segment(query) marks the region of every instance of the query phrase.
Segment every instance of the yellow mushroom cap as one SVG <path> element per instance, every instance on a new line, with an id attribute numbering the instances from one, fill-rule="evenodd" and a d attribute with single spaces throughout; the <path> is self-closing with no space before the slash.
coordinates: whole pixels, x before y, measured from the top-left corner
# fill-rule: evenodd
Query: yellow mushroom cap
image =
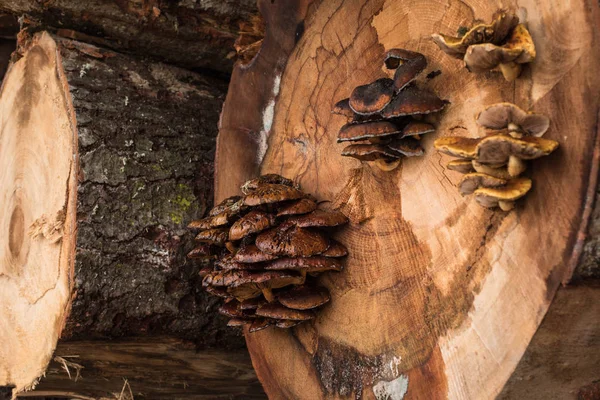
<path id="1" fill-rule="evenodd" d="M 482 138 L 476 147 L 476 157 L 472 157 L 483 163 L 507 163 L 510 157 L 513 156 L 523 160 L 530 160 L 542 157 L 547 155 L 554 151 L 558 146 L 558 142 L 537 137 L 530 137 L 516 138 L 503 134 L 498 134 Z"/>
<path id="2" fill-rule="evenodd" d="M 461 37 L 454 37 L 441 34 L 436 34 L 432 35 L 432 39 L 440 48 L 444 52 L 456 58 L 463 58 L 469 46 L 484 43 L 500 44 L 518 24 L 519 20 L 517 16 L 511 13 L 504 11 L 500 11 L 494 15 L 492 23 L 488 24 L 477 24 L 472 27 Z"/>
<path id="3" fill-rule="evenodd" d="M 492 43 L 487 43 L 475 44 L 468 47 L 464 56 L 465 63 L 469 71 L 477 73 L 489 71 L 499 66 L 499 65 L 513 62 L 519 64 L 527 63 L 533 61 L 536 56 L 536 52 L 533 40 L 525 26 L 520 23 L 513 31 L 507 42 L 502 46 Z"/>
<path id="4" fill-rule="evenodd" d="M 472 164 L 472 161 L 468 160 L 458 159 L 459 160 L 454 160 L 450 161 L 447 165 L 447 169 L 455 171 L 461 173 L 466 174 L 472 172 L 473 172 L 474 168 Z"/>
<path id="5" fill-rule="evenodd" d="M 474 193 L 478 202 L 485 207 L 493 207 L 497 206 L 499 201 L 513 201 L 522 197 L 531 189 L 532 183 L 531 179 L 524 177 L 518 177 L 508 181 L 508 183 L 504 186 L 492 188 L 493 187 L 482 187 L 475 190 Z"/>
<path id="6" fill-rule="evenodd" d="M 458 137 L 443 137 L 435 140 L 434 144 L 434 148 L 439 151 L 450 155 L 470 159 L 475 159 L 477 155 L 477 146 L 481 139 Z"/>
<path id="7" fill-rule="evenodd" d="M 517 125 L 524 134 L 532 136 L 540 137 L 549 129 L 550 121 L 547 116 L 541 114 L 525 111 L 519 107 L 511 103 L 505 102 L 491 105 L 479 114 L 476 119 L 478 124 L 487 128 L 494 129 L 506 129 L 511 124 Z"/>
<path id="8" fill-rule="evenodd" d="M 507 184 L 507 180 L 481 173 L 475 172 L 464 175 L 458 185 L 459 190 L 462 195 L 466 195 L 474 193 L 477 189 L 482 188 L 497 188 L 503 186 Z"/>

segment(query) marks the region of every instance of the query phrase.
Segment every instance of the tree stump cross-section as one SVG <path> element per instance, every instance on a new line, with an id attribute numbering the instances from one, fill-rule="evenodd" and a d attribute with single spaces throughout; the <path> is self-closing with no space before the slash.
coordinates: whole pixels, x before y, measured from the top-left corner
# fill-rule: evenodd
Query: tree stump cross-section
<path id="1" fill-rule="evenodd" d="M 261 50 L 249 65 L 235 68 L 221 119 L 215 169 L 215 201 L 237 193 L 236 188 L 246 179 L 261 173 L 277 173 L 295 180 L 320 200 L 330 200 L 350 217 L 351 223 L 336 237 L 350 249 L 345 272 L 324 276 L 320 281 L 332 292 L 332 303 L 311 323 L 286 331 L 272 329 L 246 335 L 247 344 L 260 380 L 270 398 L 485 399 L 497 395 L 514 369 L 540 323 L 561 280 L 567 279 L 579 249 L 591 199 L 587 194 L 590 184 L 595 184 L 593 160 L 597 144 L 598 93 L 600 80 L 593 71 L 600 53 L 598 4 L 590 0 L 557 1 L 525 0 L 496 2 L 415 0 L 297 1 L 285 5 L 264 0 L 258 3 L 268 28 Z M 425 157 L 408 159 L 391 174 L 340 156 L 342 145 L 335 142 L 344 117 L 330 114 L 334 104 L 349 95 L 354 87 L 388 76 L 382 62 L 386 50 L 398 47 L 420 52 L 430 61 L 425 74 L 439 70 L 442 74 L 425 83 L 449 103 L 435 133 L 422 138 Z M 472 198 L 460 196 L 456 187 L 460 175 L 444 169 L 449 158 L 432 150 L 433 139 L 446 135 L 478 137 L 484 134 L 474 118 L 486 105 L 506 101 L 548 115 L 552 122 L 547 137 L 561 142 L 559 151 L 534 165 L 529 173 L 534 183 L 533 191 L 511 213 L 481 208 Z M 527 21 L 539 55 L 516 82 L 507 83 L 499 73 L 470 74 L 459 61 L 446 56 L 431 40 L 431 33 L 456 34 L 459 28 L 471 26 L 476 20 L 488 21 L 500 7 L 526 11 Z"/>

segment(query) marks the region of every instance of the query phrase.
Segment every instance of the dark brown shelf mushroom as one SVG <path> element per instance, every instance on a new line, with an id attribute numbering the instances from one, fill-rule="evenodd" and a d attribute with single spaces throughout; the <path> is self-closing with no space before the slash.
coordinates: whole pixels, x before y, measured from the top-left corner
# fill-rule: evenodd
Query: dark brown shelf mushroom
<path id="1" fill-rule="evenodd" d="M 531 189 L 532 181 L 528 178 L 518 176 L 526 170 L 526 161 L 536 159 L 548 155 L 558 148 L 558 142 L 539 137 L 546 132 L 550 124 L 549 118 L 543 115 L 525 111 L 510 103 L 499 103 L 488 107 L 477 116 L 477 123 L 493 131 L 483 138 L 443 137 L 436 140 L 433 145 L 438 151 L 460 158 L 449 162 L 446 168 L 465 174 L 458 185 L 460 193 L 464 195 L 474 194 L 477 202 L 485 207 L 499 207 L 505 211 L 512 210 L 515 201 L 523 196 Z"/>
<path id="2" fill-rule="evenodd" d="M 519 23 L 519 19 L 514 14 L 504 11 L 499 11 L 494 16 L 492 24 L 477 24 L 470 29 L 461 37 L 454 37 L 441 34 L 434 34 L 432 38 L 442 51 L 455 58 L 463 59 L 468 70 L 475 73 L 497 70 L 501 72 L 507 81 L 513 81 L 520 75 L 523 64 L 529 63 L 535 60 L 536 50 L 532 39 L 525 25 Z"/>
<path id="3" fill-rule="evenodd" d="M 391 49 L 386 54 L 384 61 L 385 67 L 394 71 L 394 79 L 382 78 L 370 83 L 356 87 L 348 99 L 342 99 L 335 104 L 332 112 L 347 117 L 348 121 L 339 131 L 338 142 L 363 142 L 347 145 L 342 151 L 342 156 L 351 157 L 366 162 L 372 162 L 382 171 L 392 171 L 398 166 L 403 158 L 420 156 L 425 153 L 415 138 L 435 130 L 434 125 L 419 120 L 429 115 L 442 111 L 447 103 L 436 95 L 419 87 L 414 82 L 427 66 L 427 61 L 423 54 L 403 49 Z"/>
<path id="4" fill-rule="evenodd" d="M 189 228 L 201 230 L 196 237 L 198 244 L 187 256 L 191 259 L 211 264 L 201 270 L 202 284 L 208 293 L 224 299 L 225 303 L 217 311 L 231 318 L 227 326 L 247 327 L 248 332 L 255 332 L 272 326 L 287 329 L 314 318 L 318 309 L 330 301 L 329 290 L 316 284 L 317 275 L 327 272 L 338 272 L 343 270 L 343 264 L 340 259 L 348 255 L 348 249 L 340 243 L 330 238 L 331 230 L 348 222 L 348 218 L 339 211 L 319 209 L 316 200 L 302 191 L 293 181 L 275 174 L 268 174 L 246 182 L 241 188 L 244 195 L 231 197 L 218 204 L 204 219 L 190 223 Z M 426 123 L 410 127 L 420 132 L 430 129 Z M 408 124 L 403 124 L 400 129 L 407 129 Z"/>

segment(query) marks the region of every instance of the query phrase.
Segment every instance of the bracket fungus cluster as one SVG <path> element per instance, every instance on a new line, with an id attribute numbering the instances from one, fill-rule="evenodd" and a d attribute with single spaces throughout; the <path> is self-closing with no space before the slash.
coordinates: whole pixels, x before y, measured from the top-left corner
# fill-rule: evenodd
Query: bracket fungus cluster
<path id="1" fill-rule="evenodd" d="M 436 140 L 434 146 L 438 151 L 461 158 L 449 162 L 446 168 L 465 174 L 458 185 L 460 193 L 464 195 L 474 194 L 478 203 L 486 208 L 498 206 L 506 212 L 514 207 L 514 201 L 524 196 L 530 189 L 532 185 L 531 179 L 520 176 L 526 169 L 526 161 L 535 159 L 548 155 L 558 147 L 557 141 L 540 138 L 549 129 L 549 120 L 547 116 L 525 111 L 510 103 L 500 103 L 488 107 L 477 116 L 478 124 L 493 131 L 483 138 L 443 137 Z"/>
<path id="2" fill-rule="evenodd" d="M 344 268 L 340 259 L 347 255 L 347 248 L 330 237 L 332 229 L 349 221 L 340 211 L 327 211 L 319 209 L 315 199 L 303 192 L 291 180 L 271 173 L 246 182 L 241 188 L 243 195 L 228 198 L 213 208 L 205 219 L 191 222 L 188 228 L 201 230 L 196 237 L 198 244 L 187 256 L 193 259 L 211 260 L 211 265 L 201 270 L 203 285 L 209 293 L 225 299 L 225 303 L 220 307 L 219 312 L 231 318 L 228 326 L 248 325 L 251 333 L 273 325 L 282 328 L 289 328 L 316 317 L 315 311 L 330 300 L 329 290 L 316 284 L 316 276 L 327 271 L 340 271 Z"/>
<path id="3" fill-rule="evenodd" d="M 447 103 L 431 92 L 419 88 L 414 82 L 417 77 L 427 66 L 427 60 L 422 54 L 402 49 L 391 49 L 386 55 L 384 62 L 387 69 L 395 70 L 394 79 L 382 78 L 368 84 L 356 87 L 349 98 L 344 99 L 335 104 L 333 113 L 347 117 L 348 121 L 339 131 L 338 142 L 360 142 L 348 145 L 342 150 L 342 155 L 365 161 L 374 161 L 379 168 L 385 171 L 391 171 L 398 166 L 402 157 L 420 156 L 425 153 L 419 142 L 420 135 L 435 131 L 433 124 L 424 121 L 425 116 L 441 111 Z"/>
<path id="4" fill-rule="evenodd" d="M 500 70 L 507 81 L 513 81 L 521 74 L 522 65 L 534 61 L 537 52 L 531 36 L 525 25 L 519 22 L 519 18 L 514 14 L 504 11 L 498 11 L 493 18 L 493 22 L 489 24 L 479 23 L 470 28 L 461 37 L 454 37 L 441 34 L 434 34 L 432 38 L 442 51 L 456 58 L 463 59 L 468 70 L 475 73 L 480 73 L 495 70 Z"/>

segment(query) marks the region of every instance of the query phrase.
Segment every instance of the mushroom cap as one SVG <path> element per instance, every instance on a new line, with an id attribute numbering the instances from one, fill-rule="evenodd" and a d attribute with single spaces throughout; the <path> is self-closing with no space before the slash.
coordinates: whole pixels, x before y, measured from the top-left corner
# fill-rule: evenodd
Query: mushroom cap
<path id="1" fill-rule="evenodd" d="M 369 84 L 358 86 L 353 90 L 349 99 L 349 106 L 356 114 L 363 115 L 369 115 L 377 113 L 383 109 L 392 99 L 394 92 L 394 80 L 387 78 L 381 78 Z"/>
<path id="2" fill-rule="evenodd" d="M 429 133 L 436 131 L 435 130 L 434 126 L 430 124 L 418 121 L 411 121 L 402 129 L 402 136 L 404 137 L 408 136 L 421 135 Z"/>
<path id="3" fill-rule="evenodd" d="M 493 69 L 500 65 L 512 62 L 519 64 L 531 62 L 535 59 L 536 55 L 535 47 L 531 37 L 524 25 L 518 25 L 514 30 L 509 40 L 504 45 L 500 46 L 490 43 L 479 44 L 471 46 L 468 48 L 464 57 L 465 64 L 469 71 L 477 73 L 485 72 Z"/>
<path id="4" fill-rule="evenodd" d="M 544 115 L 525 111 L 513 104 L 504 102 L 489 106 L 477 116 L 477 120 L 478 124 L 487 128 L 498 130 L 507 129 L 510 123 L 518 125 L 525 134 L 531 136 L 540 137 L 548 130 L 550 123 L 550 119 Z"/>
<path id="5" fill-rule="evenodd" d="M 354 112 L 350 107 L 349 103 L 350 99 L 346 98 L 337 102 L 334 106 L 334 107 L 331 113 L 345 116 L 349 118 L 353 118 L 355 116 Z"/>
<path id="6" fill-rule="evenodd" d="M 381 112 L 382 117 L 387 119 L 404 116 L 428 114 L 440 111 L 444 108 L 447 103 L 431 92 L 422 90 L 414 86 L 411 86 L 400 92 Z"/>
<path id="7" fill-rule="evenodd" d="M 396 48 L 394 49 L 390 49 L 386 54 L 384 61 L 386 68 L 391 69 L 396 69 L 394 77 L 394 89 L 396 93 L 400 92 L 403 89 L 419 75 L 427 66 L 427 59 L 420 53 L 402 49 Z"/>
<path id="8" fill-rule="evenodd" d="M 296 310 L 288 308 L 278 303 L 267 303 L 259 307 L 256 311 L 256 315 L 269 318 L 281 320 L 289 320 L 302 321 L 309 320 L 315 318 L 314 312 L 310 310 Z"/>
<path id="9" fill-rule="evenodd" d="M 214 257 L 216 254 L 215 248 L 209 244 L 205 243 L 200 243 L 192 250 L 186 256 L 191 259 L 208 259 Z"/>
<path id="10" fill-rule="evenodd" d="M 259 234 L 255 242 L 258 249 L 266 253 L 270 254 L 293 257 L 308 257 L 325 251 L 329 246 L 329 242 L 326 236 L 321 232 L 304 228 L 289 224 L 281 225 Z"/>
<path id="11" fill-rule="evenodd" d="M 419 141 L 411 137 L 401 138 L 392 140 L 387 146 L 392 150 L 406 157 L 421 156 L 424 154 L 424 150 L 421 146 Z"/>
<path id="12" fill-rule="evenodd" d="M 456 37 L 440 34 L 436 34 L 432 35 L 433 41 L 447 54 L 459 59 L 463 57 L 469 46 L 484 43 L 500 44 L 519 23 L 519 18 L 514 14 L 501 10 L 494 15 L 492 23 L 488 24 L 479 23 L 472 27 L 461 37 Z"/>
<path id="13" fill-rule="evenodd" d="M 531 189 L 532 183 L 531 179 L 524 177 L 520 177 L 509 180 L 505 186 L 494 188 L 480 188 L 474 191 L 477 202 L 485 207 L 493 207 L 497 206 L 499 201 L 513 201 L 522 197 Z"/>
<path id="14" fill-rule="evenodd" d="M 435 149 L 443 153 L 458 157 L 470 159 L 475 159 L 477 155 L 477 146 L 481 139 L 460 137 L 442 137 L 435 140 L 434 145 Z"/>
<path id="15" fill-rule="evenodd" d="M 244 198 L 244 204 L 250 206 L 257 206 L 257 205 L 274 203 L 282 201 L 299 199 L 306 196 L 304 193 L 296 188 L 288 185 L 267 183 L 259 186 L 247 194 Z"/>
<path id="16" fill-rule="evenodd" d="M 368 122 L 356 123 L 350 123 L 343 125 L 338 134 L 337 142 L 352 141 L 358 141 L 375 137 L 384 137 L 392 135 L 396 135 L 402 133 L 402 128 L 391 122 L 387 121 L 366 121 Z"/>
<path id="17" fill-rule="evenodd" d="M 275 221 L 275 217 L 271 214 L 258 210 L 253 210 L 235 222 L 231 227 L 229 231 L 229 240 L 233 241 L 242 239 L 243 237 L 260 232 L 272 226 Z"/>
<path id="18" fill-rule="evenodd" d="M 266 303 L 266 301 L 262 298 L 250 298 L 252 299 L 247 299 L 240 302 L 240 309 L 243 310 L 255 310 L 260 306 Z"/>
<path id="19" fill-rule="evenodd" d="M 474 168 L 472 162 L 473 161 L 467 160 L 459 159 L 457 160 L 453 160 L 449 162 L 448 163 L 446 167 L 450 170 L 456 171 L 460 173 L 465 174 L 472 172 L 473 172 Z"/>
<path id="20" fill-rule="evenodd" d="M 215 264 L 219 269 L 224 270 L 257 270 L 262 269 L 262 263 L 246 263 L 238 262 L 233 260 L 233 254 L 228 254 L 215 262 Z"/>
<path id="21" fill-rule="evenodd" d="M 321 256 L 326 257 L 333 257 L 335 258 L 344 257 L 348 255 L 348 249 L 342 244 L 335 240 L 331 239 L 330 240 L 330 245 L 326 251 L 320 254 Z"/>
<path id="22" fill-rule="evenodd" d="M 216 287 L 227 287 L 232 285 L 237 282 L 245 282 L 249 280 L 252 274 L 248 271 L 242 270 L 228 270 L 226 271 L 213 271 L 204 277 L 202 284 L 203 287 L 213 286 Z"/>
<path id="23" fill-rule="evenodd" d="M 228 240 L 228 236 L 229 228 L 214 228 L 199 232 L 195 239 L 196 241 L 206 243 L 218 245 L 223 246 Z"/>
<path id="24" fill-rule="evenodd" d="M 298 325 L 303 322 L 302 321 L 284 320 L 279 320 L 276 322 L 276 326 L 279 328 L 284 329 L 288 329 Z"/>
<path id="25" fill-rule="evenodd" d="M 481 163 L 507 163 L 510 156 L 514 156 L 522 160 L 532 160 L 549 154 L 555 150 L 558 146 L 558 142 L 537 137 L 531 137 L 515 138 L 509 135 L 501 134 L 486 137 L 481 139 L 477 147 L 477 155 L 476 159 Z"/>
<path id="26" fill-rule="evenodd" d="M 203 278 L 214 271 L 212 267 L 208 266 L 203 268 L 199 271 L 199 275 L 202 279 Z"/>
<path id="27" fill-rule="evenodd" d="M 219 307 L 218 312 L 223 315 L 227 316 L 231 318 L 242 317 L 247 316 L 240 308 L 240 302 L 235 299 L 231 299 L 233 300 L 227 302 L 223 304 Z"/>
<path id="28" fill-rule="evenodd" d="M 208 229 L 215 228 L 227 225 L 236 217 L 240 210 L 235 210 L 231 207 L 221 212 L 221 213 L 198 220 L 192 221 L 188 226 L 189 229 L 200 229 L 204 230 Z"/>
<path id="29" fill-rule="evenodd" d="M 332 271 L 341 271 L 343 268 L 343 264 L 338 259 L 329 257 L 317 256 L 313 256 L 311 257 L 285 258 L 281 258 L 270 262 L 265 265 L 265 270 L 298 270 L 310 273 Z"/>
<path id="30" fill-rule="evenodd" d="M 262 330 L 267 328 L 274 323 L 274 321 L 264 318 L 257 318 L 252 321 L 252 322 L 249 328 L 249 332 L 252 333 Z"/>
<path id="31" fill-rule="evenodd" d="M 237 203 L 243 198 L 240 196 L 232 196 L 225 199 L 220 203 L 211 209 L 211 210 L 208 215 L 211 216 L 215 216 L 223 212 L 224 211 L 233 207 L 235 208 L 236 207 L 236 203 Z"/>
<path id="32" fill-rule="evenodd" d="M 232 258 L 233 261 L 243 263 L 258 263 L 272 260 L 277 258 L 277 256 L 263 252 L 256 247 L 253 243 L 252 245 L 246 245 L 241 247 Z"/>
<path id="33" fill-rule="evenodd" d="M 458 186 L 460 192 L 463 196 L 465 195 L 472 194 L 477 189 L 481 187 L 490 188 L 494 188 L 506 185 L 508 180 L 498 178 L 488 175 L 481 173 L 475 172 L 465 174 L 459 183 Z"/>
<path id="34" fill-rule="evenodd" d="M 296 187 L 293 181 L 277 174 L 266 174 L 247 181 L 241 186 L 242 193 L 246 195 L 251 192 L 257 189 L 261 186 L 267 184 L 275 184 L 293 187 Z"/>
<path id="35" fill-rule="evenodd" d="M 311 286 L 305 285 L 292 288 L 278 295 L 278 300 L 283 306 L 297 310 L 306 310 L 318 307 L 330 301 L 330 296 L 329 292 L 326 288 L 318 286 Z"/>
<path id="36" fill-rule="evenodd" d="M 230 297 L 234 297 L 240 301 L 244 301 L 249 299 L 256 298 L 262 296 L 262 290 L 257 284 L 251 283 L 250 284 L 246 284 L 235 287 L 229 287 L 225 289 L 227 293 Z"/>
<path id="37" fill-rule="evenodd" d="M 332 211 L 327 211 L 318 209 L 307 214 L 291 217 L 286 220 L 284 224 L 293 224 L 301 228 L 316 227 L 331 227 L 344 224 L 348 222 L 348 218 L 342 213 L 336 210 Z"/>
<path id="38" fill-rule="evenodd" d="M 352 157 L 362 161 L 372 161 L 383 158 L 386 159 L 395 159 L 399 158 L 399 155 L 384 145 L 374 144 L 353 144 L 345 147 L 342 151 L 342 156 Z"/>
<path id="39" fill-rule="evenodd" d="M 497 178 L 505 179 L 507 180 L 512 178 L 508 171 L 504 164 L 500 165 L 496 164 L 482 164 L 476 160 L 472 160 L 471 163 L 475 171 L 478 172 L 493 176 Z"/>
<path id="40" fill-rule="evenodd" d="M 218 297 L 227 299 L 232 298 L 232 295 L 228 293 L 227 289 L 223 287 L 221 287 L 207 286 L 205 289 L 207 293 Z"/>
<path id="41" fill-rule="evenodd" d="M 228 321 L 227 326 L 230 327 L 238 327 L 250 324 L 254 321 L 254 319 L 242 318 L 232 318 Z"/>
<path id="42" fill-rule="evenodd" d="M 305 214 L 313 211 L 317 209 L 317 203 L 312 200 L 307 198 L 303 198 L 281 206 L 278 210 L 277 217 L 292 215 Z"/>

